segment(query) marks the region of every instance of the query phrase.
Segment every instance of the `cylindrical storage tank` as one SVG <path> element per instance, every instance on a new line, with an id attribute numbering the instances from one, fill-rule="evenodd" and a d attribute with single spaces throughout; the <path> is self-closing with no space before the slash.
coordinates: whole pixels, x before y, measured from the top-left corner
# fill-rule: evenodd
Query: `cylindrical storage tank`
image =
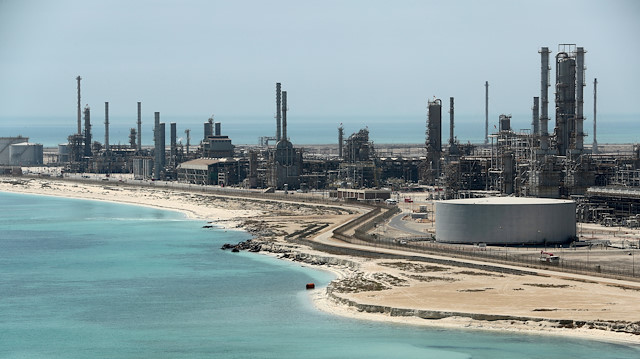
<path id="1" fill-rule="evenodd" d="M 58 147 L 58 162 L 60 163 L 64 163 L 69 162 L 70 148 L 69 144 L 67 143 L 65 144 L 59 144 Z"/>
<path id="2" fill-rule="evenodd" d="M 24 143 L 12 144 L 10 147 L 10 165 L 18 166 L 39 165 L 43 165 L 43 144 L 38 144 L 28 143 Z"/>
<path id="3" fill-rule="evenodd" d="M 486 198 L 451 200 L 436 202 L 436 241 L 446 243 L 524 244 L 563 243 L 573 239 L 576 234 L 576 205 L 574 201 L 536 198 L 508 197 L 491 197 Z"/>

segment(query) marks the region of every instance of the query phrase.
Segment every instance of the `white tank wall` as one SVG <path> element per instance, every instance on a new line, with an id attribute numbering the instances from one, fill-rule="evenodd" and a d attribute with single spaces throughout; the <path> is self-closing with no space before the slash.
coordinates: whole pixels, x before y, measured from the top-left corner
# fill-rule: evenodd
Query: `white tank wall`
<path id="1" fill-rule="evenodd" d="M 565 242 L 576 235 L 576 221 L 575 217 L 576 205 L 574 201 L 530 198 L 503 197 L 499 198 L 467 199 L 436 202 L 436 238 L 437 242 L 454 243 L 520 244 L 525 243 L 529 244 L 558 243 Z"/>
<path id="2" fill-rule="evenodd" d="M 43 165 L 43 144 L 19 143 L 21 144 L 14 144 L 10 145 L 10 165 L 16 166 Z"/>
<path id="3" fill-rule="evenodd" d="M 0 165 L 11 165 L 10 154 L 10 146 L 13 144 L 28 142 L 28 138 L 24 137 L 0 137 Z"/>

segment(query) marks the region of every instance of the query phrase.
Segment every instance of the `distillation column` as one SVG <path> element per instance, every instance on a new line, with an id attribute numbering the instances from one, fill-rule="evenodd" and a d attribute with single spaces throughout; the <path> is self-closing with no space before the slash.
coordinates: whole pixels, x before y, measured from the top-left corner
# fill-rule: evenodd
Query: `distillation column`
<path id="1" fill-rule="evenodd" d="M 282 130 L 281 139 L 283 140 L 287 140 L 287 91 L 282 91 Z"/>
<path id="2" fill-rule="evenodd" d="M 87 105 L 84 110 L 85 127 L 84 142 L 85 140 L 84 152 L 84 156 L 89 157 L 92 155 L 91 146 L 91 134 L 90 111 L 90 107 Z"/>
<path id="3" fill-rule="evenodd" d="M 574 148 L 578 154 L 582 153 L 583 149 L 584 134 L 583 129 L 583 123 L 584 119 L 583 112 L 583 89 L 585 85 L 584 70 L 585 70 L 584 61 L 584 57 L 585 51 L 583 47 L 577 47 L 576 60 L 576 112 L 575 116 L 574 141 Z"/>
<path id="4" fill-rule="evenodd" d="M 539 52 L 541 55 L 541 94 L 540 98 L 541 104 L 541 110 L 539 122 L 540 138 L 540 149 L 547 151 L 549 147 L 548 120 L 549 122 L 548 113 L 548 94 L 550 69 L 549 64 L 549 51 L 548 47 L 542 47 Z"/>

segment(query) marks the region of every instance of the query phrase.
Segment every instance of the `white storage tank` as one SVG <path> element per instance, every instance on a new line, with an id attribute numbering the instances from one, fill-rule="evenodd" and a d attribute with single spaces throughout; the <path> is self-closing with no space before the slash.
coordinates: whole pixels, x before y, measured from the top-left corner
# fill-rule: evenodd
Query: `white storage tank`
<path id="1" fill-rule="evenodd" d="M 436 202 L 436 241 L 446 243 L 524 244 L 563 243 L 572 240 L 576 234 L 576 205 L 574 201 L 537 198 L 509 197 L 490 197 L 485 198 L 450 200 Z"/>
<path id="2" fill-rule="evenodd" d="M 37 144 L 24 142 L 10 145 L 10 165 L 17 166 L 24 166 L 43 165 L 43 144 Z"/>

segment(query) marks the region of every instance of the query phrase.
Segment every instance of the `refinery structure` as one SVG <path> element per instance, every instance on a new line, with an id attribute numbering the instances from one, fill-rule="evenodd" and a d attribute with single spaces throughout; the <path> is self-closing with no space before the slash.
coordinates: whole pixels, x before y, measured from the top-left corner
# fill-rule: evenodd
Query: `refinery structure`
<path id="1" fill-rule="evenodd" d="M 234 145 L 231 137 L 223 135 L 222 124 L 211 116 L 204 122 L 204 137 L 193 141 L 189 129 L 178 129 L 179 124 L 162 122 L 160 112 L 153 112 L 154 131 L 144 137 L 153 139 L 153 146 L 142 146 L 142 103 L 137 102 L 137 125 L 131 128 L 128 145 L 115 145 L 109 142 L 109 102 L 104 103 L 104 139 L 101 144 L 92 134 L 92 118 L 103 118 L 88 106 L 81 107 L 81 77 L 77 76 L 77 131 L 69 135 L 66 143 L 59 145 L 55 162 L 68 173 L 132 173 L 135 179 L 175 181 L 199 185 L 230 186 L 268 191 L 285 190 L 328 190 L 336 198 L 340 190 L 404 190 L 431 191 L 433 199 L 455 199 L 506 196 L 573 200 L 577 221 L 605 223 L 637 223 L 640 212 L 640 147 L 636 146 L 631 154 L 605 153 L 596 141 L 596 123 L 597 79 L 592 80 L 594 100 L 592 146 L 585 146 L 585 49 L 574 44 L 561 44 L 554 55 L 547 46 L 540 49 L 540 95 L 532 97 L 531 128 L 517 131 L 511 127 L 511 115 L 499 115 L 497 132 L 489 132 L 489 81 L 485 82 L 485 143 L 461 143 L 454 134 L 454 97 L 427 100 L 425 143 L 419 154 L 400 156 L 377 151 L 366 127 L 346 137 L 342 124 L 337 128 L 335 152 L 329 154 L 296 145 L 287 133 L 288 109 L 287 93 L 278 82 L 275 87 L 275 135 L 261 137 L 259 145 Z M 1 137 L 0 142 L 0 166 L 42 165 L 42 145 L 32 144 L 24 137 Z M 449 139 L 442 139 L 442 117 L 448 102 Z M 177 141 L 178 133 L 186 133 L 186 144 Z"/>

